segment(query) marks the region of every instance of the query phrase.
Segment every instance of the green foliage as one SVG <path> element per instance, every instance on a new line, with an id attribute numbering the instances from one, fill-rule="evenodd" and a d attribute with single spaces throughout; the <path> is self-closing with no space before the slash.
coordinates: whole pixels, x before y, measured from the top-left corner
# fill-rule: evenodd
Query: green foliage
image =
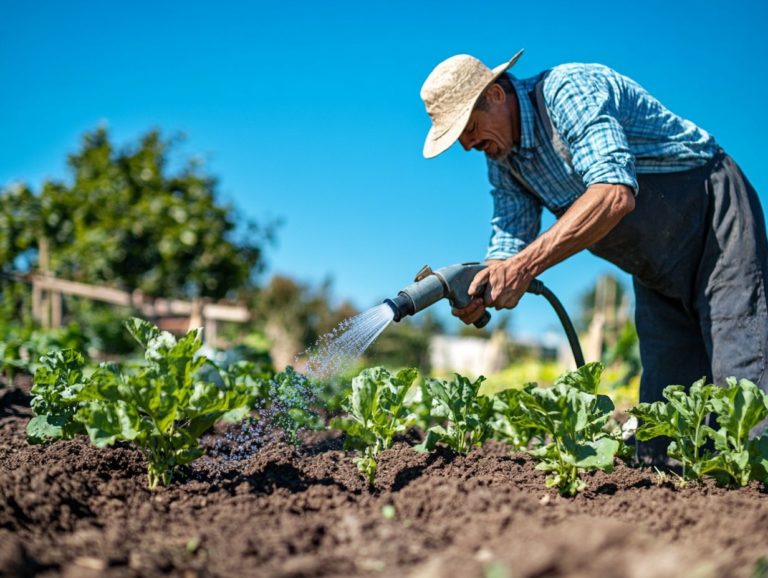
<path id="1" fill-rule="evenodd" d="M 705 379 L 693 383 L 686 394 L 686 388 L 681 385 L 670 385 L 664 389 L 663 396 L 669 401 L 665 402 L 641 403 L 627 412 L 639 419 L 639 425 L 635 435 L 640 442 L 661 436 L 668 437 L 672 440 L 667 451 L 668 455 L 681 463 L 683 476 L 688 479 L 700 477 L 704 465 L 711 457 L 711 453 L 705 447 L 711 429 L 706 424 L 706 419 L 713 409 L 711 401 L 716 391 L 716 386 L 705 384 Z"/>
<path id="2" fill-rule="evenodd" d="M 40 367 L 35 371 L 34 384 L 31 390 L 32 397 L 31 406 L 36 415 L 28 422 L 27 435 L 29 443 L 41 443 L 49 439 L 67 439 L 85 431 L 82 423 L 73 419 L 81 406 L 82 392 L 85 386 L 84 370 L 85 364 L 83 356 L 75 350 L 68 349 L 42 357 Z"/>
<path id="3" fill-rule="evenodd" d="M 23 257 L 35 247 L 43 226 L 41 219 L 41 206 L 40 199 L 26 186 L 19 184 L 13 184 L 0 193 L 0 273 L 13 271 L 18 259 Z"/>
<path id="4" fill-rule="evenodd" d="M 169 484 L 178 466 L 190 463 L 203 453 L 197 440 L 216 421 L 229 412 L 246 407 L 253 394 L 242 381 L 229 381 L 224 387 L 199 379 L 196 372 L 208 361 L 197 353 L 201 346 L 200 330 L 193 330 L 177 341 L 173 336 L 140 319 L 133 318 L 126 323 L 128 330 L 144 349 L 146 364 L 133 373 L 126 373 L 116 365 L 102 364 L 88 379 L 83 376 L 83 357 L 72 351 L 60 352 L 49 357 L 35 375 L 33 406 L 37 415 L 28 426 L 28 438 L 33 443 L 53 438 L 68 437 L 85 430 L 95 446 L 103 447 L 119 441 L 130 442 L 142 450 L 148 461 L 148 481 L 150 487 Z"/>
<path id="5" fill-rule="evenodd" d="M 36 370 L 41 364 L 41 359 L 44 355 L 53 350 L 71 349 L 84 353 L 89 345 L 89 341 L 80 329 L 79 325 L 72 323 L 65 327 L 54 329 L 48 329 L 36 328 L 30 325 L 22 326 L 8 324 L 0 327 L 0 374 L 9 385 L 13 382 L 14 374 L 34 374 Z"/>
<path id="6" fill-rule="evenodd" d="M 416 369 L 404 369 L 392 375 L 381 366 L 364 370 L 352 380 L 352 387 L 350 395 L 343 405 L 348 413 L 347 417 L 333 420 L 332 426 L 347 433 L 346 448 L 359 450 L 363 453 L 356 460 L 359 469 L 367 478 L 370 484 L 374 483 L 377 466 L 377 455 L 383 450 L 391 447 L 393 437 L 396 433 L 403 432 L 414 420 L 405 403 L 406 395 L 418 373 Z"/>
<path id="7" fill-rule="evenodd" d="M 285 441 L 296 445 L 300 442 L 298 434 L 301 429 L 317 430 L 322 429 L 324 425 L 311 406 L 315 401 L 314 384 L 305 376 L 295 371 L 293 367 L 288 366 L 284 371 L 276 374 L 269 380 L 266 395 L 262 395 L 262 404 L 256 407 L 257 411 L 269 415 L 271 421 L 281 431 Z"/>
<path id="8" fill-rule="evenodd" d="M 638 440 L 643 441 L 662 436 L 671 438 L 667 454 L 681 463 L 685 479 L 695 479 L 710 475 L 723 484 L 745 486 L 752 478 L 768 483 L 768 435 L 749 440 L 750 431 L 768 416 L 768 396 L 750 381 L 729 378 L 724 389 L 707 383 L 702 379 L 692 384 L 687 393 L 682 385 L 669 385 L 663 392 L 666 402 L 643 403 L 628 411 L 640 420 L 636 435 Z M 710 413 L 716 414 L 717 430 L 706 423 Z"/>
<path id="9" fill-rule="evenodd" d="M 318 404 L 329 418 L 337 417 L 344 412 L 344 404 L 351 391 L 351 383 L 354 378 L 363 368 L 359 363 L 354 365 L 330 376 L 324 376 L 315 382 L 315 390 Z"/>
<path id="10" fill-rule="evenodd" d="M 274 370 L 269 366 L 257 362 L 242 360 L 229 364 L 221 365 L 207 359 L 207 364 L 198 371 L 198 377 L 231 391 L 240 391 L 245 397 L 246 403 L 242 406 L 227 412 L 222 419 L 229 422 L 237 422 L 246 417 L 252 409 L 258 407 L 262 401 L 268 399 L 270 394 L 269 387 L 270 379 L 274 378 Z"/>
<path id="11" fill-rule="evenodd" d="M 261 230 L 253 223 L 246 223 L 246 233 L 240 240 L 234 237 L 237 225 L 233 209 L 216 201 L 217 181 L 202 171 L 199 163 L 189 162 L 174 174 L 169 172 L 171 141 L 163 140 L 157 130 L 147 133 L 136 146 L 117 151 L 104 128 L 85 134 L 81 148 L 68 158 L 72 176 L 70 182 L 46 182 L 38 195 L 21 184 L 0 191 L 0 262 L 5 270 L 23 268 L 18 259 L 27 259 L 25 270 L 33 267 L 41 237 L 49 241 L 49 271 L 64 278 L 93 283 L 106 282 L 130 289 L 138 289 L 149 295 L 220 298 L 232 291 L 250 285 L 252 276 L 262 265 L 262 245 L 271 238 L 271 226 Z"/>
<path id="12" fill-rule="evenodd" d="M 551 385 L 563 371 L 560 365 L 557 361 L 543 361 L 538 358 L 528 358 L 515 358 L 514 362 L 501 371 L 487 377 L 480 390 L 481 395 L 491 395 L 510 388 L 510 383 L 514 387 L 531 382 L 536 382 L 543 385 Z"/>
<path id="13" fill-rule="evenodd" d="M 10 386 L 13 384 L 14 376 L 19 373 L 32 373 L 30 360 L 25 353 L 24 345 L 26 340 L 17 335 L 10 335 L 6 334 L 0 341 L 0 377 L 4 383 Z"/>
<path id="14" fill-rule="evenodd" d="M 542 441 L 542 431 L 536 428 L 523 426 L 518 418 L 521 411 L 520 396 L 517 390 L 507 389 L 498 392 L 492 396 L 494 414 L 491 423 L 494 438 L 507 443 L 516 451 L 528 450 L 534 440 Z"/>
<path id="15" fill-rule="evenodd" d="M 590 363 L 572 372 L 564 373 L 551 388 L 542 388 L 533 383 L 526 385 L 522 390 L 510 390 L 509 396 L 518 396 L 519 413 L 509 415 L 510 420 L 517 427 L 536 432 L 548 442 L 529 452 L 540 461 L 536 468 L 552 473 L 547 480 L 547 486 L 557 486 L 562 494 L 573 495 L 586 488 L 586 483 L 578 476 L 582 472 L 596 469 L 612 471 L 614 459 L 621 451 L 622 443 L 617 431 L 607 431 L 614 407 L 609 397 L 596 393 L 603 367 L 600 363 Z"/>
<path id="16" fill-rule="evenodd" d="M 135 313 L 128 307 L 122 307 L 72 296 L 63 296 L 65 318 L 74 320 L 80 328 L 90 347 L 104 354 L 111 355 L 131 355 L 140 353 L 139 347 L 137 343 L 124 328 L 124 324 Z"/>
<path id="17" fill-rule="evenodd" d="M 432 450 L 438 442 L 442 442 L 458 452 L 466 453 L 476 446 L 482 445 L 492 434 L 491 422 L 494 414 L 493 399 L 477 394 L 485 378 L 481 377 L 473 381 L 457 374 L 451 381 L 432 379 L 426 380 L 426 388 L 432 401 L 431 418 L 442 423 L 429 428 L 425 440 L 419 449 Z"/>
<path id="18" fill-rule="evenodd" d="M 408 405 L 410 412 L 414 415 L 415 421 L 414 425 L 421 430 L 426 432 L 435 424 L 432 415 L 432 396 L 427 384 L 427 380 L 421 380 L 417 387 L 411 389 L 406 399 L 406 404 Z"/>
<path id="19" fill-rule="evenodd" d="M 749 440 L 750 431 L 768 416 L 768 396 L 749 380 L 729 378 L 726 387 L 717 390 L 712 400 L 712 407 L 717 416 L 718 430 L 712 432 L 716 454 L 715 458 L 708 466 L 704 473 L 715 477 L 724 483 L 730 483 L 744 486 L 752 479 L 768 482 L 768 434 L 755 439 Z"/>

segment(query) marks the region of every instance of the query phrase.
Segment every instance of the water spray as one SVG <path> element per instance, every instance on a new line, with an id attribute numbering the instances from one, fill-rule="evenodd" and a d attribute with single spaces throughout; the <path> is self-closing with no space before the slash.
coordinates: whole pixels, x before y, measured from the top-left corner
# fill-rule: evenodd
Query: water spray
<path id="1" fill-rule="evenodd" d="M 468 288 L 478 272 L 486 268 L 485 264 L 474 262 L 451 265 L 435 270 L 425 265 L 417 274 L 413 283 L 402 289 L 394 299 L 387 299 L 383 301 L 392 309 L 396 323 L 407 316 L 413 315 L 446 297 L 454 308 L 463 308 L 470 304 L 475 296 L 469 295 Z M 584 365 L 584 359 L 577 335 L 572 323 L 560 301 L 541 281 L 534 279 L 528 287 L 527 292 L 545 297 L 554 309 L 566 333 L 577 367 Z M 486 310 L 481 318 L 473 323 L 478 328 L 485 327 L 491 318 L 491 314 Z"/>

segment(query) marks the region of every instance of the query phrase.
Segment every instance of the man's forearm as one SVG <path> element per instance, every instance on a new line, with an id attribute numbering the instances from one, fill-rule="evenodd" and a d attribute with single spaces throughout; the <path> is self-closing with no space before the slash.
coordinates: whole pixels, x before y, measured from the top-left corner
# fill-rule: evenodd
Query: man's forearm
<path id="1" fill-rule="evenodd" d="M 537 276 L 550 267 L 578 252 L 596 243 L 615 227 L 623 217 L 634 209 L 634 195 L 632 189 L 624 185 L 596 184 L 591 186 L 573 204 L 554 225 L 514 257 L 520 265 L 532 278 Z"/>
<path id="2" fill-rule="evenodd" d="M 484 305 L 499 308 L 511 308 L 515 307 L 533 279 L 547 269 L 577 252 L 596 243 L 615 227 L 623 217 L 634 209 L 634 198 L 632 189 L 623 185 L 596 184 L 590 187 L 566 212 L 552 227 L 519 253 L 503 261 L 489 260 L 487 268 L 478 272 L 469 287 L 470 295 L 482 296 Z M 474 315 L 478 314 L 480 307 L 475 305 Z"/>

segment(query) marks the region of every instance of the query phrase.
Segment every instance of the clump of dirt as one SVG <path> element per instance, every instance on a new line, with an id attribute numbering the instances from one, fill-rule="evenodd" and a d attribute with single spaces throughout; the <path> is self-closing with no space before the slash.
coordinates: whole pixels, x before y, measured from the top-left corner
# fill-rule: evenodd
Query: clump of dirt
<path id="1" fill-rule="evenodd" d="M 273 442 L 242 461 L 207 457 L 197 461 L 170 487 L 148 491 L 143 455 L 130 447 L 93 448 L 85 437 L 38 446 L 27 446 L 24 435 L 27 418 L 22 404 L 4 405 L 0 424 L 0 573 L 7 576 L 222 577 L 238 576 L 277 577 L 359 576 L 431 578 L 503 576 L 510 578 L 553 576 L 666 577 L 752 577 L 761 557 L 768 557 L 768 503 L 763 488 L 755 484 L 743 489 L 725 490 L 708 483 L 680 488 L 653 472 L 619 465 L 613 473 L 598 472 L 587 477 L 589 489 L 577 498 L 564 498 L 544 486 L 545 476 L 525 454 L 510 455 L 505 445 L 492 442 L 464 457 L 444 448 L 421 454 L 403 442 L 382 453 L 375 487 L 369 487 L 342 446 L 338 434 L 308 435 L 300 447 Z M 220 429 L 205 442 L 209 448 L 223 433 Z"/>

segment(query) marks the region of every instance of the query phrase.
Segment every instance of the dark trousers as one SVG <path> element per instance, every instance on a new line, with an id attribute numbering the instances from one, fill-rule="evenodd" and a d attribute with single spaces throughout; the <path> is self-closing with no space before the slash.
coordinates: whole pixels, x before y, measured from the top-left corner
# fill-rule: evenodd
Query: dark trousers
<path id="1" fill-rule="evenodd" d="M 652 402 L 662 399 L 662 389 L 671 384 L 689 385 L 701 377 L 722 386 L 728 376 L 750 379 L 768 392 L 765 355 L 768 344 L 768 307 L 765 290 L 768 278 L 768 244 L 763 213 L 756 192 L 734 161 L 722 151 L 703 167 L 679 173 L 638 175 L 639 189 L 635 209 L 603 240 L 592 248 L 593 252 L 608 259 L 633 275 L 636 300 L 636 319 L 643 370 L 640 387 L 640 402 Z M 667 446 L 661 441 L 639 445 L 639 457 L 648 461 L 663 453 Z"/>

